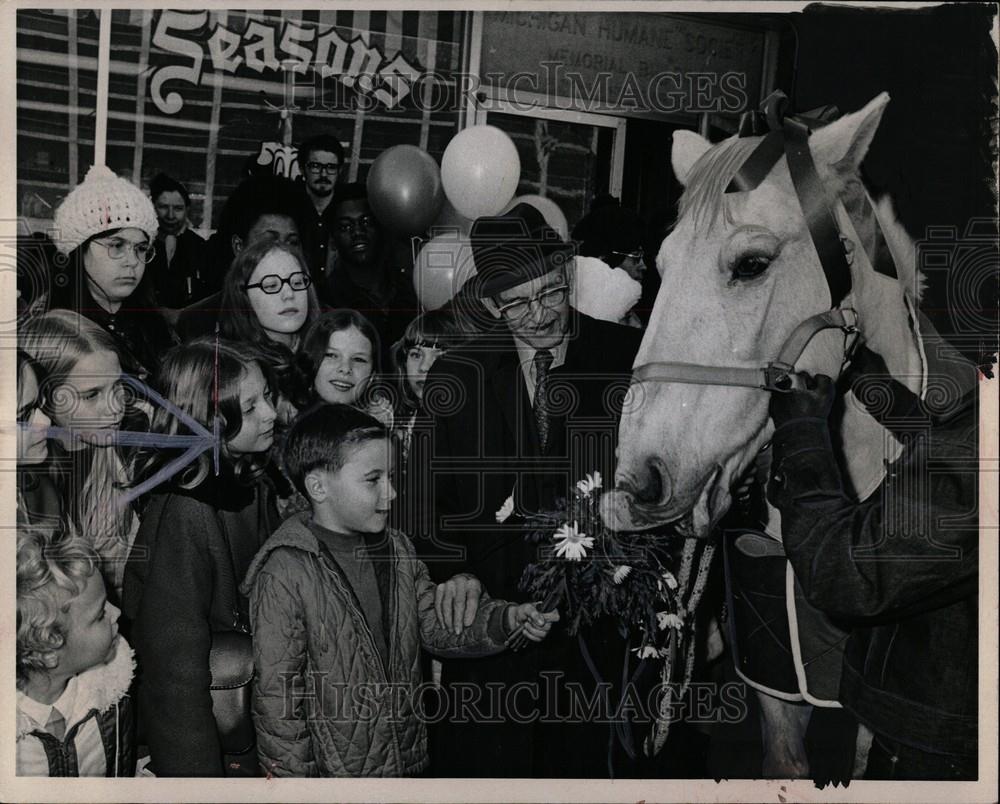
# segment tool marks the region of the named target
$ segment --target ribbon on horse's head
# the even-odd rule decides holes
[[[760,111],[746,112],[740,120],[739,137],[764,135],[762,140],[735,174],[725,192],[747,192],[757,187],[784,154],[787,158],[790,175],[811,236],[821,262],[831,294],[831,308],[800,323],[787,338],[776,359],[761,367],[717,366],[676,362],[652,362],[635,366],[632,380],[759,388],[764,390],[786,392],[792,389],[791,375],[798,360],[811,340],[818,332],[828,329],[841,329],[847,336],[860,332],[856,310],[840,307],[852,286],[849,261],[842,236],[818,175],[808,142],[811,132],[837,118],[837,109],[829,105],[794,117],[787,113],[788,99],[778,90],[766,98]],[[866,193],[861,192],[861,203],[843,205],[857,232],[863,231],[863,220],[871,215],[874,244],[862,245],[874,270],[894,279],[898,278],[895,266]],[[858,343],[857,337],[845,348],[845,360]]]
[[[748,111],[742,115],[739,126],[739,137],[764,136],[733,177],[725,192],[745,192],[755,189],[765,178],[783,154],[787,157],[789,170],[811,237],[820,259],[831,295],[831,307],[838,307],[852,287],[849,264],[840,232],[826,198],[808,143],[812,131],[828,124],[839,116],[837,107],[830,105],[795,115],[788,115],[788,97],[779,90],[771,93],[762,103],[760,110]],[[862,216],[873,216],[876,244],[866,251],[875,270],[893,279],[897,278],[896,268],[884,243],[884,237],[867,197],[864,193]],[[860,229],[860,221],[855,221],[855,227]]]

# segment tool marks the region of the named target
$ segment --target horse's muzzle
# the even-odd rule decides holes
[[[605,494],[601,503],[601,513],[606,526],[621,530],[644,530],[660,525],[676,517],[678,513],[672,512],[673,483],[668,469],[664,461],[658,457],[650,457],[645,463],[643,477],[638,477],[621,471],[617,476],[615,489]]]

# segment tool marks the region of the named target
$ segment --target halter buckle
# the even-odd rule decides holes
[[[790,377],[795,371],[794,366],[780,361],[772,361],[765,366],[763,370],[764,381],[761,386],[764,390],[786,393],[790,392],[793,387]]]

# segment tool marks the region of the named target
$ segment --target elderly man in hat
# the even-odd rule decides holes
[[[526,541],[525,515],[554,509],[557,500],[590,471],[612,477],[618,409],[642,335],[637,330],[590,318],[573,309],[573,251],[530,205],[520,204],[504,215],[477,219],[470,236],[476,273],[464,291],[478,298],[491,320],[466,346],[448,352],[435,363],[427,379],[424,398],[433,417],[430,454],[416,470],[426,472],[433,497],[425,532],[433,543],[430,569],[441,581],[464,569],[481,580],[489,595],[520,599],[519,581],[526,566],[535,560],[538,546]],[[476,660],[445,662],[442,677],[447,716],[437,724],[431,750],[436,774],[481,777],[607,776],[609,726],[590,722],[585,703],[595,695],[595,682],[582,657],[577,638],[554,632],[547,645]],[[588,645],[610,680],[620,680],[623,647],[606,634],[589,634]],[[456,620],[464,607],[455,603]]]

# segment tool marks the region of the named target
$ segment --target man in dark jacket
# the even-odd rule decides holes
[[[638,331],[587,317],[572,309],[572,251],[531,206],[519,205],[504,216],[477,219],[470,236],[477,273],[473,290],[494,318],[494,326],[476,334],[469,345],[449,352],[434,364],[425,387],[424,402],[434,420],[431,457],[411,465],[425,474],[435,502],[425,534],[437,555],[428,565],[436,581],[465,570],[474,573],[493,596],[518,598],[521,575],[539,547],[526,541],[525,516],[555,509],[557,500],[590,471],[612,477],[619,404],[642,336]],[[437,729],[431,750],[435,774],[483,777],[608,776],[609,724],[592,723],[580,706],[591,700],[597,686],[583,659],[579,641],[555,630],[545,646],[444,666],[442,682],[452,709]],[[585,636],[591,654],[608,681],[620,680],[625,645],[609,627],[610,635],[597,628]],[[570,685],[580,686],[574,711]]]
[[[327,277],[317,288],[321,301],[334,307],[355,309],[369,319],[379,334],[382,367],[391,366],[391,346],[402,337],[409,322],[421,312],[413,287],[412,272],[408,266],[399,264],[391,236],[374,215],[369,204],[365,184],[351,183],[339,185],[327,211],[335,253]]]
[[[162,172],[154,178],[150,185],[150,193],[160,226],[155,241],[155,254],[146,271],[152,282],[156,302],[161,307],[177,309],[193,303],[210,294],[211,290],[208,284],[207,265],[208,256],[206,241],[190,228],[188,217],[190,197],[184,185]]]
[[[319,287],[326,277],[331,233],[330,206],[336,189],[339,174],[345,160],[344,147],[334,134],[322,134],[304,141],[298,151],[298,162],[303,181],[300,186],[306,202],[302,204],[301,227],[303,246],[314,283]]]
[[[941,387],[965,391],[951,395],[946,407],[921,400],[890,375],[879,355],[862,348],[854,363],[861,374],[854,394],[904,446],[877,491],[860,503],[847,496],[833,450],[827,422],[836,393],[829,377],[799,375],[800,390],[771,396],[771,413],[775,423],[772,472],[768,496],[781,513],[784,549],[810,603],[851,627],[840,685],[839,701],[875,734],[865,778],[951,780],[977,778],[978,612],[977,391],[968,374]],[[863,386],[867,383],[881,384],[881,393]]]

